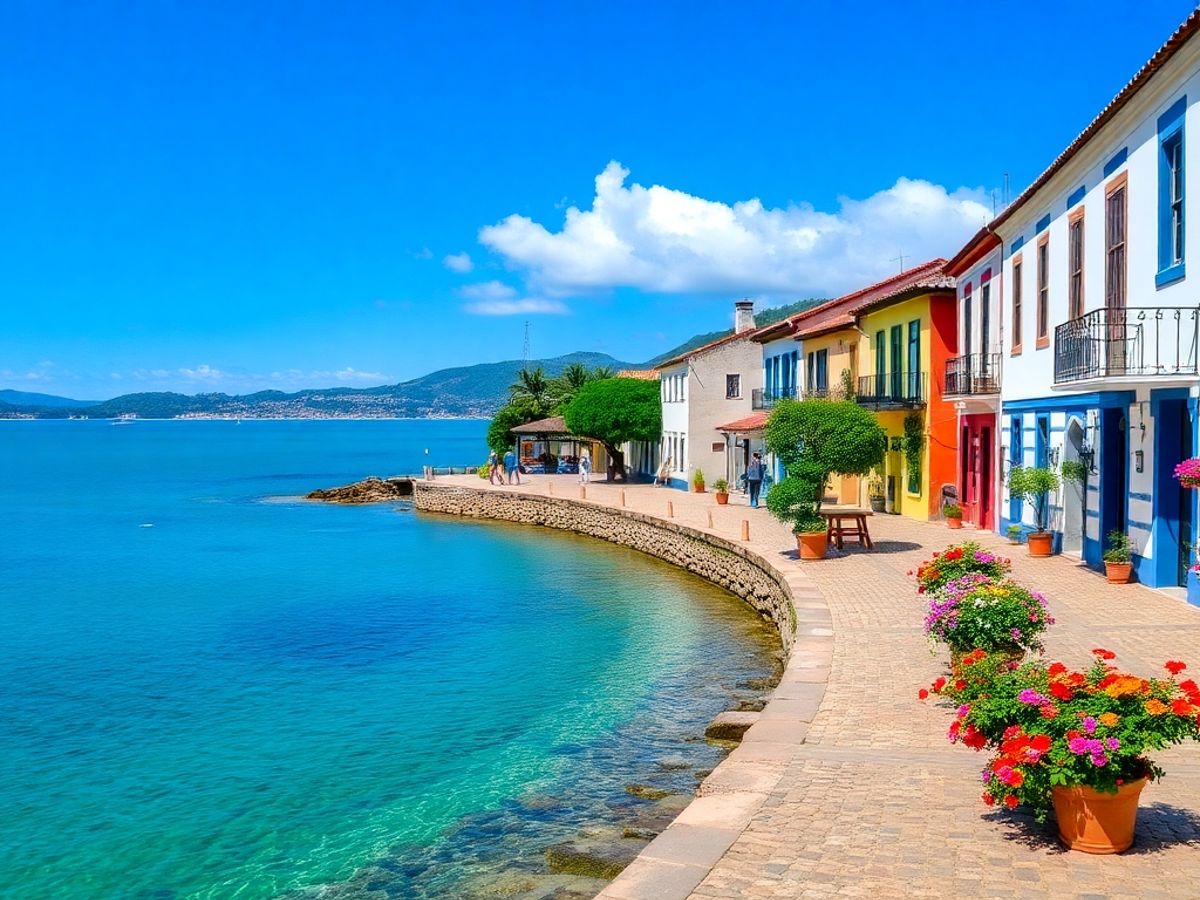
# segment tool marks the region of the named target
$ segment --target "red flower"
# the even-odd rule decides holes
[[[1181,690],[1188,694],[1196,694],[1200,693],[1200,688],[1194,680],[1190,679],[1178,683]]]
[[[932,685],[934,692],[940,693],[946,685],[946,678],[942,677],[938,677]]]
[[[972,725],[968,724],[963,737],[963,743],[972,749],[981,750],[986,744],[986,737],[975,729]]]
[[[1010,794],[1004,798],[1004,804],[1009,809],[1015,809],[1019,804],[1018,798],[1014,795]]]
[[[1101,648],[1096,648],[1092,650],[1093,654],[1105,660],[1111,660],[1116,658],[1116,654],[1111,651]]]
[[[1033,738],[1030,744],[1031,748],[1043,754],[1049,751],[1051,744],[1051,739],[1046,734],[1039,734]]]
[[[929,695],[929,691],[923,688],[918,691],[918,696],[920,700],[926,700]]]
[[[1065,665],[1060,662],[1055,662],[1049,666],[1048,671],[1049,676],[1056,676],[1065,673],[1066,669]]]
[[[1167,661],[1164,666],[1173,676],[1178,674],[1187,668],[1186,664],[1180,661]]]
[[[964,690],[967,686],[967,682],[962,679],[958,679],[955,683],[955,689],[960,691]]]
[[[1058,699],[1066,701],[1071,699],[1074,693],[1071,687],[1065,684],[1058,682],[1052,682],[1049,688],[1051,694]]]
[[[982,796],[983,803],[988,806],[993,806],[996,800],[990,794],[985,792]]]
[[[1180,699],[1175,699],[1172,703],[1171,709],[1173,713],[1183,716],[1189,716],[1192,712],[1192,707],[1186,700]]]

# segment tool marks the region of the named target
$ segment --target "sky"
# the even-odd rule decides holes
[[[637,364],[695,334],[730,326],[734,299],[750,296],[760,308],[844,292],[934,256],[949,256],[1002,205],[1006,173],[1014,197],[1071,141],[1192,10],[1182,1],[987,4],[621,3],[120,2],[0,1],[0,386],[97,400],[137,390],[226,391],[391,384],[447,367],[521,357],[527,321],[533,358],[596,350]]]

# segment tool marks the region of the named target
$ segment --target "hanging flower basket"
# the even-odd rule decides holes
[[[1181,462],[1175,467],[1174,475],[1182,487],[1189,488],[1196,488],[1200,487],[1200,457],[1194,457]]]

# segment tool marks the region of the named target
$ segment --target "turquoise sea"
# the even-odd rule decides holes
[[[421,515],[401,505],[342,507],[298,500],[311,488],[481,459],[486,423],[445,421],[140,422],[0,422],[0,842],[0,895],[13,897],[248,898],[291,896],[471,897],[546,877],[546,847],[598,827],[617,828],[647,803],[624,792],[630,781],[688,793],[722,753],[698,738],[712,715],[753,695],[776,665],[770,631],[732,596],[632,550],[555,532]]]

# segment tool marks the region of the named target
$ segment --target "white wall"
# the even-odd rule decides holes
[[[958,330],[957,355],[976,354],[982,352],[1001,353],[1002,311],[1002,290],[1003,280],[1001,250],[997,248],[957,280],[958,314]],[[981,332],[983,316],[982,305],[982,275],[990,270],[991,274],[989,285],[989,313],[987,350],[981,351]],[[972,316],[972,333],[968,347],[965,338],[965,314],[964,309],[968,286],[971,290]]]
[[[743,338],[716,347],[692,358],[689,368],[687,411],[687,431],[688,437],[686,474],[689,479],[697,467],[704,472],[707,482],[729,477],[724,433],[717,430],[719,426],[747,416],[752,412],[752,392],[763,387],[761,345]],[[726,396],[727,375],[740,375],[740,395],[734,399]]]
[[[686,362],[660,371],[660,394],[662,398],[662,421],[663,437],[659,460],[672,456],[672,471],[677,473],[686,472],[687,468],[686,459],[681,459],[674,449],[680,436],[686,436],[688,424],[687,395],[687,382],[688,366]],[[684,447],[685,455],[689,449],[685,440]]]

